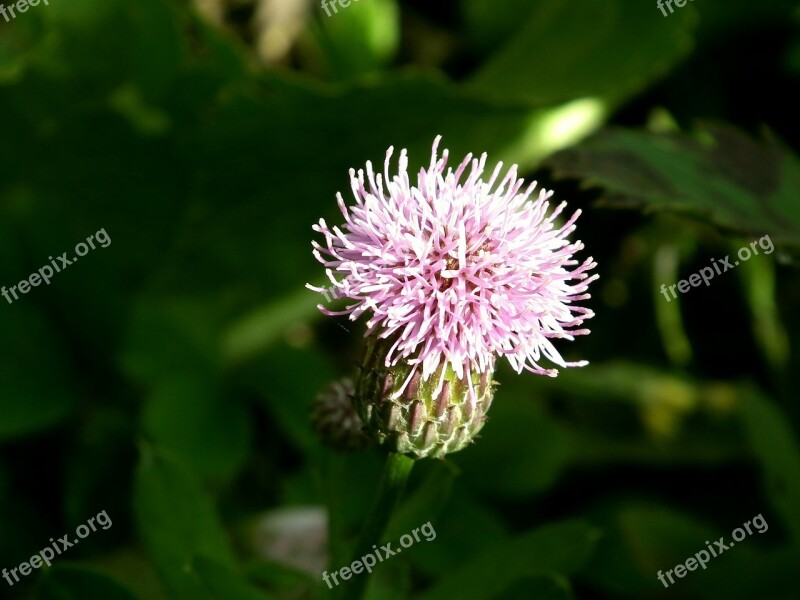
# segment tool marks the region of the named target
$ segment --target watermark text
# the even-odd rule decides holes
[[[761,514],[760,514],[735,529],[732,533],[733,540],[726,544],[724,536],[715,541],[713,546],[707,540],[705,543],[708,549],[701,550],[691,557],[666,572],[658,571],[657,577],[665,588],[674,583],[673,574],[678,578],[683,578],[690,571],[696,570],[698,566],[705,570],[708,562],[734,546],[735,542],[739,542],[755,532],[751,528],[751,524],[757,533],[765,533],[768,529],[768,524]],[[669,583],[665,580],[669,578]]]
[[[40,268],[37,272],[32,274],[27,278],[8,288],[4,286],[0,289],[0,294],[10,304],[19,299],[17,292],[21,294],[27,294],[32,287],[37,287],[43,282],[50,286],[50,280],[53,276],[72,264],[88,253],[90,248],[96,250],[95,241],[104,249],[111,244],[111,240],[104,228],[86,238],[86,243],[80,242],[75,247],[75,252],[77,256],[69,257],[66,251],[54,260],[53,256],[48,257],[50,263]]]
[[[739,259],[731,263],[730,254],[721,260],[712,259],[712,266],[703,267],[698,273],[694,273],[686,280],[681,280],[676,284],[668,286],[661,284],[660,291],[668,302],[676,298],[675,287],[683,294],[687,292],[693,287],[697,287],[703,282],[707,287],[716,275],[720,275],[737,266],[742,262],[749,260],[754,255],[759,255],[757,245],[768,255],[774,251],[774,246],[768,234],[760,239],[740,248],[737,253]]]
[[[366,570],[369,574],[376,565],[421,541],[420,532],[428,542],[435,540],[437,535],[430,521],[420,527],[414,529],[411,534],[404,534],[399,541],[401,547],[392,549],[392,542],[387,543],[379,548],[377,544],[373,546],[374,552],[369,553],[356,560],[350,565],[329,574],[326,570],[321,577],[330,589],[339,584],[338,576],[344,581],[348,580],[354,575],[360,574]]]
[[[97,523],[104,531],[112,527],[112,521],[104,510],[91,518],[86,523],[78,526],[75,532],[77,538],[70,541],[68,533],[56,540],[50,538],[51,545],[47,546],[27,561],[23,562],[15,568],[2,570],[2,576],[10,586],[20,582],[20,576],[28,576],[34,569],[38,569],[44,564],[50,567],[54,558],[73,546],[78,544],[80,540],[89,536],[92,532],[97,531]]]

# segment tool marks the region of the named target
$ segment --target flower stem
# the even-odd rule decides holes
[[[325,476],[328,494],[328,509],[329,521],[328,528],[330,561],[332,565],[339,566],[346,558],[346,552],[343,548],[345,540],[342,518],[345,499],[339,484],[343,479],[346,459],[340,453],[330,452]]]
[[[415,461],[407,456],[400,454],[390,453],[386,460],[379,484],[377,496],[367,517],[352,555],[352,561],[358,560],[363,556],[373,551],[373,545],[380,542],[391,517],[397,505]],[[368,578],[364,573],[342,586],[342,600],[361,600],[364,595]]]

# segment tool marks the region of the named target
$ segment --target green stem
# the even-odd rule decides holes
[[[346,553],[343,549],[345,535],[342,520],[344,499],[342,494],[341,483],[346,465],[346,458],[337,452],[330,452],[327,461],[327,468],[325,474],[328,498],[328,517],[329,523],[328,528],[330,564],[338,567],[346,558]]]
[[[678,244],[667,244],[661,246],[655,255],[653,272],[656,321],[667,358],[676,366],[685,368],[692,358],[692,348],[684,327],[680,306],[680,298],[670,298],[668,290],[666,298],[662,293],[660,287],[678,281],[680,254]]]
[[[364,524],[353,554],[351,563],[365,555],[373,552],[373,546],[381,541],[390,519],[397,506],[415,460],[401,454],[389,454],[383,469],[376,498]],[[354,577],[348,582],[341,586],[343,600],[362,600],[368,580],[367,574],[363,573]]]

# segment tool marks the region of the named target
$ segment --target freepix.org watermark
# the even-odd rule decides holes
[[[113,525],[105,510],[93,516],[86,523],[78,526],[75,532],[78,538],[71,541],[67,533],[56,541],[50,537],[51,545],[47,546],[27,561],[12,569],[2,569],[2,576],[11,587],[20,581],[18,573],[23,576],[29,575],[33,569],[38,569],[44,564],[49,567],[54,558],[69,548],[78,544],[80,540],[89,536],[92,532],[97,531],[97,524],[105,531]]]
[[[435,540],[437,535],[430,521],[420,527],[413,530],[411,534],[404,534],[399,541],[401,548],[392,549],[392,543],[390,542],[380,547],[373,545],[374,552],[369,553],[354,561],[350,566],[344,567],[330,574],[326,571],[321,575],[330,590],[339,583],[337,575],[344,581],[348,580],[354,575],[362,574],[365,569],[369,574],[377,564],[395,555],[421,541],[419,534],[421,533],[428,542]]]
[[[682,280],[668,287],[663,283],[659,289],[668,302],[676,298],[675,287],[683,294],[687,292],[693,287],[698,287],[702,281],[707,287],[714,277],[730,270],[754,256],[759,254],[758,245],[768,255],[774,251],[774,246],[768,234],[756,241],[751,242],[749,246],[743,246],[737,251],[738,260],[731,264],[729,255],[719,261],[712,259],[712,265],[700,269],[699,273],[692,274],[688,280]],[[668,296],[668,289],[672,296],[672,299]]]
[[[341,8],[346,8],[350,6],[352,2],[357,2],[360,0],[322,0],[321,5],[325,11],[328,17],[332,16],[329,8],[333,8],[334,13],[338,15],[338,10],[337,5],[343,7]]]
[[[662,12],[664,17],[669,16],[665,9],[665,5],[669,10],[669,14],[672,14],[674,11],[672,7],[673,2],[677,7],[681,8],[685,6],[688,1],[695,1],[693,0],[657,0],[657,6]]]
[[[763,534],[768,530],[768,525],[763,516],[760,514],[735,529],[732,533],[733,540],[726,544],[724,536],[715,541],[713,547],[709,542],[705,541],[708,551],[704,549],[698,552],[692,557],[665,572],[659,571],[656,576],[665,588],[674,583],[673,572],[677,578],[682,578],[690,571],[696,570],[699,564],[705,571],[708,562],[734,546],[735,542],[739,542],[755,532],[751,528],[751,523],[756,532]],[[669,578],[669,583],[665,580]]]
[[[8,288],[4,286],[0,289],[0,293],[10,305],[15,300],[19,299],[17,292],[27,294],[32,287],[37,287],[44,281],[48,286],[53,276],[78,260],[78,257],[83,257],[91,250],[96,249],[95,240],[103,249],[111,245],[111,240],[104,228],[86,238],[86,243],[80,242],[75,247],[76,256],[69,258],[66,251],[56,260],[52,256],[48,257],[50,264],[43,266],[39,270],[17,284]]]
[[[0,14],[5,18],[5,22],[8,22],[12,19],[16,18],[17,14],[24,13],[31,7],[39,6],[40,0],[18,0],[18,1],[7,6],[0,2]],[[49,5],[49,0],[41,0],[42,4]]]

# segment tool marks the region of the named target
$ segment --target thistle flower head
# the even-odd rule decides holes
[[[588,333],[581,323],[594,315],[591,310],[574,304],[588,298],[588,284],[598,276],[587,274],[596,265],[590,257],[580,263],[572,257],[584,245],[567,240],[581,211],[576,211],[561,227],[555,223],[566,203],[550,211],[551,192],[542,190],[533,198],[536,181],[526,186],[513,165],[501,178],[502,163],[484,180],[487,155],[475,159],[470,154],[454,169],[448,166],[448,150],[438,156],[439,137],[435,138],[429,168],[420,170],[415,184],[409,179],[407,151],[400,152],[398,173],[392,177],[389,172],[393,149],[388,149],[383,176],[375,173],[369,161],[365,170],[349,170],[355,204],[347,206],[340,193],[337,197],[344,224],[331,227],[322,218],[313,229],[323,235],[326,243],[313,242],[315,257],[323,264],[337,296],[350,301],[340,313],[319,307],[327,315],[348,315],[351,321],[367,314],[367,335],[391,342],[385,356],[386,368],[402,363],[411,367],[405,385],[419,372],[424,382],[436,374],[434,394],[441,392],[446,371],[473,385],[470,374],[492,372],[497,356],[505,357],[518,373],[525,369],[539,374],[556,375],[557,369],[541,365],[544,357],[558,367],[581,366],[586,362],[566,363],[551,340]],[[405,387],[398,386],[394,396],[401,396]],[[308,286],[322,294],[328,290]]]

